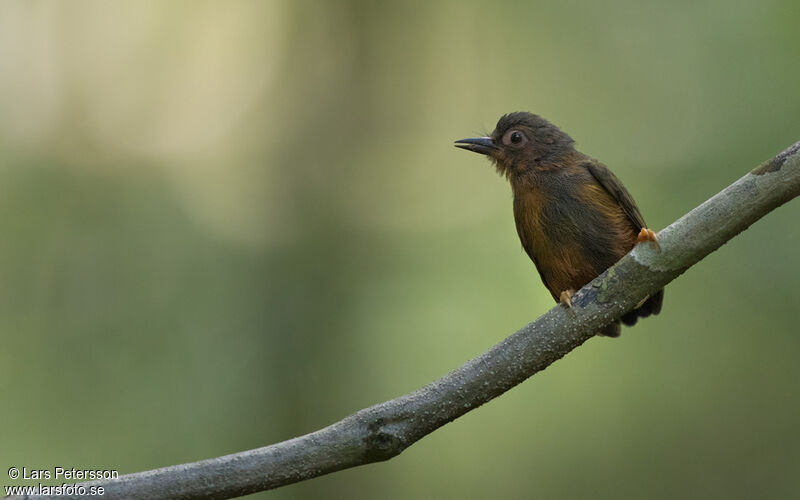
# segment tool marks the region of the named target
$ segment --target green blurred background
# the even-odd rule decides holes
[[[796,1],[606,2],[538,1],[534,2],[11,2],[0,3],[0,336],[0,462],[3,486],[7,468],[91,467],[133,472],[251,449],[315,430],[364,407],[416,389],[488,348],[554,305],[517,239],[512,220],[510,189],[483,158],[452,148],[453,140],[489,131],[502,113],[525,109],[544,115],[574,136],[581,150],[607,163],[633,192],[651,228],[660,229],[800,137],[800,8]],[[668,287],[663,313],[612,340],[597,338],[509,393],[434,433],[390,462],[351,470],[254,496],[279,499],[332,498],[790,498],[800,490],[800,400],[798,392],[799,206],[795,201],[765,218]]]

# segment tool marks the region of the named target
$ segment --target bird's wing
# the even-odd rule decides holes
[[[606,166],[599,162],[593,160],[585,163],[586,168],[603,188],[615,199],[634,226],[634,229],[637,231],[646,226],[643,218],[634,200],[631,195],[618,178]]]

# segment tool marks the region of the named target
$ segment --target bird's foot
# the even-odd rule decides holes
[[[661,247],[659,243],[655,232],[645,227],[642,228],[637,237],[637,243],[648,242],[653,243],[657,251],[661,253]]]
[[[559,302],[567,306],[571,311],[573,308],[572,301],[571,299],[576,290],[571,289],[567,289],[569,290],[562,291],[560,295]]]

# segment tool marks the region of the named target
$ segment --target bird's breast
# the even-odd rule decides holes
[[[536,265],[545,284],[556,299],[562,290],[579,289],[615,262],[635,244],[635,237],[620,207],[599,185],[589,182],[576,182],[561,178],[548,183],[530,183],[523,189],[514,189],[514,213],[517,230],[523,247]]]

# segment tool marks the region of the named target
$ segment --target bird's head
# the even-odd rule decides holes
[[[488,156],[495,164],[499,172],[508,177],[533,169],[553,165],[566,153],[572,152],[574,141],[565,133],[542,117],[526,112],[514,112],[502,116],[498,122],[495,129],[489,136],[464,139],[454,142],[457,147]]]

